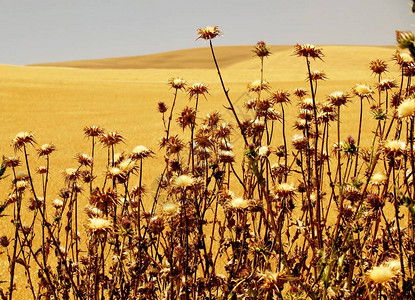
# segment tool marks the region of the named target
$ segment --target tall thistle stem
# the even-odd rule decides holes
[[[401,267],[402,277],[403,283],[405,283],[405,272],[403,255],[402,240],[402,236],[400,227],[399,216],[399,209],[397,196],[398,190],[397,192],[396,182],[397,180],[395,172],[395,157],[393,157],[391,163],[392,161],[392,171],[393,181],[392,179],[393,189],[394,200],[395,216],[397,229],[399,244],[399,255]]]
[[[199,94],[196,94],[195,114],[195,120],[193,124],[191,124],[191,133],[190,150],[191,159],[192,175],[194,172],[194,168],[195,164],[194,157],[194,132],[196,124],[196,118],[198,106],[199,98]]]
[[[363,99],[364,98],[360,97],[360,105],[359,124],[358,131],[357,146],[356,144],[358,151],[357,149],[355,164],[354,177],[358,176],[357,175],[358,165],[359,154],[360,150],[361,129],[362,123],[363,105]]]
[[[92,136],[91,159],[92,157],[90,169],[91,171],[91,180],[89,184],[90,188],[90,196],[92,196],[93,188],[93,178],[94,164],[95,146],[95,141],[94,136]]]
[[[333,247],[338,236],[340,227],[340,223],[342,218],[343,212],[343,190],[341,172],[341,159],[340,138],[340,106],[338,106],[337,121],[337,156],[337,173],[339,188],[339,193],[340,201],[338,202],[339,210],[339,211],[336,223],[334,230],[334,234]]]
[[[286,137],[286,131],[285,116],[285,112],[284,107],[282,102],[281,101],[282,119],[282,131],[284,147],[284,180],[286,183],[288,174],[288,167],[287,169],[288,163],[288,153]]]
[[[210,38],[209,42],[212,55],[218,74],[224,93],[227,99],[230,106],[230,110],[231,110],[234,116],[240,130],[246,146],[248,145],[248,141],[247,140],[246,135],[241,125],[241,123],[238,117],[229,95],[229,90],[225,87],[217,60],[214,51],[212,41]]]
[[[318,157],[318,139],[319,133],[318,126],[317,113],[317,109],[315,97],[315,91],[313,87],[313,83],[311,74],[310,63],[308,56],[306,58],[308,74],[309,78],[311,92],[312,94],[313,108],[315,128],[314,148],[314,167],[316,186],[317,191],[316,212],[317,231],[318,247],[321,249],[323,246],[322,236],[321,223],[321,205],[320,184],[319,180]]]
[[[21,192],[19,192],[18,195],[14,211],[14,223],[15,229],[14,240],[13,253],[11,261],[10,272],[10,277],[9,296],[9,300],[13,300],[12,299],[14,280],[15,267],[17,255],[18,233],[18,223],[20,219],[21,202],[22,198],[21,196]],[[14,178],[16,178],[15,170],[13,169],[14,174]],[[17,188],[15,183],[15,190],[17,195]]]
[[[166,141],[168,141],[170,133],[170,127],[172,119],[173,113],[173,112],[175,105],[177,97],[178,88],[175,88],[173,103],[171,108],[169,116],[167,129],[166,132]]]

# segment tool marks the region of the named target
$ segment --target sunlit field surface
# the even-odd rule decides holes
[[[59,198],[59,190],[65,186],[64,169],[79,167],[75,157],[77,153],[91,154],[91,141],[84,136],[84,126],[96,125],[104,128],[105,132],[118,131],[126,141],[116,146],[115,151],[130,153],[137,145],[144,145],[154,152],[154,157],[143,160],[143,182],[147,189],[143,200],[146,210],[151,209],[159,177],[165,166],[164,158],[165,152],[159,150],[159,142],[165,135],[161,114],[157,110],[157,102],[164,101],[170,109],[175,91],[167,84],[169,79],[175,77],[184,78],[189,86],[200,81],[208,87],[208,94],[200,97],[196,123],[200,124],[201,119],[208,113],[219,112],[223,121],[231,123],[234,128],[234,134],[230,139],[234,146],[236,172],[241,172],[240,164],[244,145],[224,94],[208,47],[145,56],[44,64],[29,66],[0,65],[0,105],[1,109],[0,154],[7,156],[18,155],[24,164],[22,152],[14,152],[11,142],[18,132],[26,131],[34,133],[37,148],[46,143],[53,143],[57,150],[50,157],[50,179],[46,203],[50,204],[54,199]],[[385,60],[389,66],[384,78],[396,79],[396,84],[400,83],[400,72],[392,58],[396,51],[395,47],[349,46],[322,46],[324,57],[320,60],[311,60],[311,69],[325,72],[327,79],[318,82],[316,98],[319,103],[325,102],[328,94],[337,91],[350,92],[350,102],[342,108],[341,137],[343,141],[350,135],[357,139],[360,104],[359,98],[351,94],[351,90],[357,84],[367,84],[377,93],[375,86],[378,80],[369,69],[369,62],[375,59]],[[269,81],[270,91],[287,90],[290,94],[291,103],[286,106],[286,131],[290,149],[293,135],[299,132],[293,128],[298,112],[298,100],[291,94],[296,87],[310,90],[305,59],[293,55],[294,46],[270,46],[272,54],[264,59],[264,80]],[[216,47],[216,55],[223,78],[236,111],[241,119],[253,118],[252,112],[248,112],[243,104],[253,96],[247,90],[248,84],[260,78],[260,62],[253,52],[251,46]],[[176,121],[179,112],[187,105],[194,106],[194,99],[190,100],[187,91],[179,91],[172,123],[171,131],[188,141],[190,136],[189,129],[181,130]],[[370,147],[377,124],[371,113],[369,102],[364,99],[363,122],[361,146]],[[98,143],[94,167],[98,185],[102,187],[108,150]],[[88,203],[89,190],[87,184],[79,197],[79,216],[81,243],[85,249],[86,232],[83,225],[88,219],[82,208]],[[35,173],[36,168],[45,165],[46,161],[30,146],[28,150],[31,170],[35,179],[35,188],[40,191],[42,182],[40,175]],[[33,295],[25,287],[27,282],[22,266],[17,265],[15,279],[17,290],[13,295],[16,300]],[[0,181],[0,204],[7,198],[12,189],[12,171],[8,168],[4,179]],[[0,249],[0,280],[7,282],[1,285],[4,291],[8,290],[9,266],[5,252]],[[14,236],[14,227],[10,222],[11,217],[0,218],[0,235]],[[281,123],[276,122],[274,130],[274,139],[270,146],[275,149],[283,144]],[[30,222],[33,216],[28,211],[28,200],[24,199],[22,206],[22,222]],[[330,146],[337,141],[337,125],[334,121],[330,128]],[[14,213],[11,204],[2,214],[10,216]],[[242,193],[242,188],[233,183],[235,193]],[[138,176],[131,178],[131,185],[138,185]],[[270,157],[270,165],[277,161],[276,155]],[[337,217],[333,215],[332,222],[335,223]]]

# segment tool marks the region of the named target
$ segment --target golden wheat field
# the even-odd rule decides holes
[[[144,145],[155,151],[155,157],[145,161],[143,180],[147,188],[146,203],[150,204],[158,176],[163,170],[164,162],[162,154],[158,155],[159,141],[163,136],[163,126],[160,115],[157,111],[157,103],[162,100],[170,107],[174,92],[167,84],[168,78],[179,76],[189,83],[202,82],[208,86],[209,94],[199,102],[199,118],[212,111],[219,111],[223,119],[234,123],[232,113],[226,109],[227,103],[221,87],[209,48],[205,47],[143,56],[41,64],[26,66],[0,65],[0,104],[1,110],[0,155],[11,156],[14,152],[10,142],[17,133],[23,131],[33,131],[37,145],[53,142],[57,149],[51,158],[51,178],[48,200],[53,200],[64,183],[62,170],[75,166],[75,153],[90,153],[90,142],[84,137],[83,128],[89,125],[97,125],[109,130],[117,130],[125,139],[125,144],[117,145],[116,152],[130,152],[136,145]],[[369,62],[374,59],[384,59],[390,66],[386,77],[399,80],[399,70],[391,60],[396,48],[390,46],[339,46],[327,45],[321,46],[324,52],[323,61],[311,61],[312,69],[324,71],[329,79],[319,82],[316,99],[323,102],[328,94],[337,90],[347,92],[356,84],[363,83],[373,86],[377,80],[368,68]],[[216,53],[223,77],[230,92],[230,96],[240,116],[248,116],[243,104],[249,97],[247,84],[260,78],[260,67],[258,58],[253,56],[251,46],[216,47]],[[270,83],[272,90],[282,89],[290,91],[300,87],[309,89],[309,83],[306,79],[306,66],[304,60],[293,55],[293,46],[270,46],[272,55],[264,59],[264,79]],[[352,100],[343,111],[341,137],[357,136],[359,107],[356,98]],[[367,145],[375,127],[367,102],[365,102],[362,144]],[[292,136],[294,119],[298,108],[293,100],[287,109],[288,141]],[[0,281],[7,281],[9,276],[8,265],[5,256],[0,255]],[[10,191],[11,179],[8,177],[0,182],[0,198],[5,199]],[[105,165],[106,149],[98,147],[96,164],[99,171]],[[36,151],[29,152],[32,169],[45,164],[44,158],[37,158]],[[184,92],[178,94],[177,111],[189,104],[189,96]],[[1,221],[0,230],[2,234],[11,234],[14,227]],[[279,146],[282,141],[278,132],[282,129],[277,126],[275,144],[270,146]],[[16,299],[22,299],[28,292],[21,288],[15,294]],[[242,141],[235,141],[235,154],[241,153]],[[175,123],[173,130],[187,137],[189,133],[182,131]],[[16,273],[16,281],[25,280],[23,271]],[[4,214],[12,214],[11,205]]]

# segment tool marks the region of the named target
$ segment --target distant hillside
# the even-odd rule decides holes
[[[65,67],[77,68],[100,69],[209,69],[214,68],[209,47],[203,48],[194,48],[147,55],[86,60],[81,60],[62,62],[42,63],[32,65],[34,66],[42,66]],[[215,53],[220,61],[221,67],[227,67],[251,59],[254,55],[252,51],[253,46],[221,46],[215,48]],[[291,46],[270,46],[273,53],[294,48]]]
[[[89,69],[215,69],[212,59],[209,47],[203,47],[166,52],[147,55],[120,57],[101,59],[80,60],[60,62],[42,63],[34,64],[30,66],[58,67],[63,67]],[[395,48],[394,46],[350,46],[322,45],[324,52],[328,56],[327,50],[339,54],[334,56],[340,63],[343,62],[347,68],[352,67],[350,59],[352,64],[357,63],[361,59],[367,61],[369,57],[376,58],[387,58],[383,56],[387,53],[389,59]],[[215,48],[215,53],[219,61],[222,68],[232,67],[235,68],[249,68],[249,64],[254,64],[257,69],[257,62],[252,51],[253,46],[220,46]],[[289,65],[293,64],[290,58],[294,47],[285,45],[286,46],[270,45],[272,54],[268,59],[272,61],[279,61],[282,59]],[[298,64],[303,64],[299,59],[293,59]],[[252,63],[245,64],[248,60]]]

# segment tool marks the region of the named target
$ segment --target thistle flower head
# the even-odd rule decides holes
[[[118,164],[118,166],[123,172],[128,173],[134,171],[136,169],[136,165],[135,164],[131,158],[127,158],[123,160]]]
[[[317,121],[320,123],[327,123],[336,120],[337,114],[335,112],[331,111],[321,111],[317,116]]]
[[[271,151],[268,146],[264,145],[264,146],[259,147],[258,151],[258,155],[261,157],[266,157],[270,155],[271,153]]]
[[[397,87],[397,85],[395,81],[395,79],[382,79],[377,85],[377,89],[380,91],[386,91]]]
[[[21,162],[19,157],[14,156],[11,156],[4,158],[4,161],[7,167],[11,167],[14,168],[20,166]]]
[[[292,139],[292,143],[295,148],[299,150],[305,149],[306,148],[308,143],[307,138],[303,135],[301,135],[295,134]]]
[[[281,90],[277,90],[277,91],[271,93],[270,100],[271,100],[275,103],[289,103],[290,101],[289,97],[290,95],[288,91]]]
[[[59,199],[56,199],[52,201],[52,205],[55,209],[59,209],[63,207],[64,202],[63,201]]]
[[[403,68],[403,75],[406,77],[411,77],[415,76],[415,64],[413,61],[411,64],[410,62],[407,66]]]
[[[267,109],[266,113],[267,119],[274,121],[283,119],[282,118],[282,116],[280,112],[276,110],[272,107],[271,107]]]
[[[41,174],[45,174],[49,171],[48,170],[46,166],[39,166],[38,168],[37,166],[36,173]]]
[[[112,131],[105,134],[102,134],[100,137],[100,142],[106,147],[108,147],[119,144],[119,143],[124,142],[124,139],[121,134],[115,131]]]
[[[104,133],[104,129],[98,126],[93,125],[91,126],[86,126],[84,129],[84,133],[86,137],[94,137],[102,135]]]
[[[208,126],[213,127],[217,126],[220,120],[221,120],[221,116],[219,112],[215,111],[216,112],[208,113],[203,121],[203,124]]]
[[[230,190],[229,190],[226,189],[222,190],[219,196],[221,200],[222,204],[224,202],[230,202],[234,197],[235,199],[235,195],[234,192]]]
[[[371,107],[371,112],[375,120],[386,120],[387,116],[387,111],[383,109],[381,108],[383,107],[377,106],[376,105]]]
[[[252,122],[251,121],[251,126],[254,134],[258,134],[262,133],[265,128],[265,123],[264,121],[257,118]]]
[[[385,61],[380,59],[375,59],[377,60],[374,60],[369,63],[369,67],[373,74],[377,74],[379,75],[385,72],[386,72],[388,67],[386,62]]]
[[[398,31],[397,29],[396,33],[396,37],[397,43],[400,48],[404,49],[408,48],[413,47],[415,39],[415,38],[414,34],[410,31]]]
[[[78,179],[79,175],[78,169],[74,168],[68,168],[62,172],[64,176],[66,181],[74,181]]]
[[[409,53],[403,52],[401,52],[397,50],[394,55],[393,58],[396,62],[401,68],[407,68],[414,65],[414,61],[412,57]]]
[[[186,81],[181,78],[177,77],[173,78],[171,78],[168,80],[168,84],[173,88],[179,90],[184,89],[186,85]]]
[[[184,147],[184,145],[183,141],[176,136],[171,136],[166,142],[162,144],[162,146],[166,145],[166,151],[168,154],[172,154],[179,153]],[[182,125],[181,121],[183,120],[179,119],[180,125]]]
[[[315,46],[311,44],[305,44],[299,45],[301,44],[296,44],[294,52],[294,55],[296,55],[300,57],[310,57],[314,59],[316,59],[316,58],[321,60],[323,56],[322,49]]]
[[[110,220],[100,217],[94,217],[89,219],[88,218],[88,222],[86,226],[89,232],[94,234],[98,234],[102,233],[109,232],[113,229],[112,223]]]
[[[154,234],[158,234],[162,232],[164,229],[164,221],[163,217],[159,216],[156,215],[151,218],[149,222],[149,226],[148,227],[150,232]]]
[[[345,185],[343,193],[344,193],[344,197],[352,202],[359,201],[357,200],[361,198],[361,192],[356,186],[350,185]]]
[[[195,83],[190,87],[188,87],[188,92],[190,100],[191,99],[197,95],[201,95],[205,96],[205,94],[208,94],[208,89],[206,85],[202,83]]]
[[[44,198],[42,197],[37,197],[36,199],[34,198],[30,198],[29,201],[28,209],[31,211],[34,211],[39,208],[43,206],[44,204]]]
[[[310,122],[310,116],[309,112],[307,115],[304,115],[302,116],[308,118],[306,119],[299,118],[295,120],[293,127],[298,130],[302,131],[304,130],[308,130],[310,136],[313,136],[314,132],[313,131],[312,125],[311,127],[312,122]],[[293,139],[293,143],[294,145],[294,140],[296,140],[294,135]],[[305,110],[304,110],[303,113],[307,111]]]
[[[270,87],[268,82],[266,81],[256,80],[248,84],[248,91],[251,92],[259,92],[262,90],[269,90]]]
[[[306,80],[310,80],[310,77],[312,81],[325,80],[329,77],[326,76],[326,73],[323,71],[315,70],[311,72],[310,75],[307,73],[307,77],[308,75],[310,76],[306,78],[308,79]]]
[[[292,183],[282,183],[273,187],[273,193],[278,196],[282,198],[283,197],[293,196],[295,194],[296,190],[296,189]]]
[[[107,171],[107,176],[110,178],[118,180],[123,181],[126,175],[120,168],[116,167],[109,167]]]
[[[177,187],[183,187],[185,188],[190,186],[194,184],[195,181],[193,177],[186,175],[181,175],[173,179],[173,185]]]
[[[257,102],[259,102],[258,100],[254,98],[250,98],[249,100],[248,98],[244,104],[247,110],[252,110],[256,108]]]
[[[233,163],[235,160],[235,155],[232,151],[228,150],[223,150],[219,152],[219,161],[223,163]]]
[[[254,47],[254,50],[251,50],[259,57],[266,57],[270,55],[271,53],[269,50],[269,49],[264,41],[258,41]]]
[[[217,25],[214,26],[206,26],[206,27],[202,29],[200,27],[197,31],[197,32],[199,35],[200,36],[196,39],[201,39],[210,40],[222,34],[221,30],[220,32]]]
[[[397,109],[398,117],[402,119],[407,119],[412,118],[415,114],[415,99],[411,98],[412,99],[407,99],[400,104]]]
[[[27,187],[27,182],[23,180],[18,180],[16,183],[16,190],[20,192],[23,192]]]
[[[158,105],[157,107],[159,112],[163,114],[164,113],[168,110],[168,108],[165,102],[160,101],[159,103],[158,101]]]
[[[377,186],[384,184],[386,184],[385,183],[387,179],[386,175],[383,173],[379,172],[374,174],[373,174],[370,180],[370,183]]]
[[[335,106],[329,101],[322,103],[321,107],[321,111],[325,113],[334,113],[335,111]]]
[[[335,106],[339,106],[344,105],[349,101],[349,96],[343,92],[341,91],[335,91],[337,92],[333,92],[328,95],[327,100]]]
[[[177,120],[178,123],[181,128],[184,129],[193,125],[196,123],[196,111],[194,108],[186,106],[181,112],[180,115]]]
[[[220,125],[217,129],[217,134],[216,132],[217,137],[222,138],[226,138],[230,137],[232,128],[233,128],[232,125],[226,122],[224,122],[220,124]]]
[[[44,198],[42,197],[37,197],[36,199],[34,198],[30,198],[29,202],[29,206],[28,207],[30,211],[33,211],[44,205]]]
[[[306,99],[302,99],[299,103],[299,104],[301,108],[302,109],[306,110],[310,110],[310,111],[314,109],[314,102],[312,98],[304,98]]]
[[[305,109],[301,108],[299,111],[298,118],[299,116],[300,120],[307,120],[308,122],[312,121],[314,116],[313,111],[312,109]]]
[[[90,199],[90,203],[102,211],[104,211],[109,208],[115,207],[119,202],[118,198],[117,193],[110,188],[106,190],[97,188],[92,195]],[[133,190],[130,192],[133,193]],[[133,197],[133,195],[130,196]]]
[[[103,212],[103,211],[96,207],[95,206],[87,205],[84,210],[88,217],[91,218],[102,217],[104,215]]]
[[[32,146],[35,142],[34,138],[34,134],[31,132],[19,132],[11,142],[12,145],[15,151],[21,150],[26,144],[31,144]]]
[[[151,157],[154,152],[142,145],[138,145],[140,146],[136,146],[132,151],[131,155],[131,159],[141,159],[149,157]]]
[[[6,248],[8,247],[10,243],[10,239],[6,236],[1,236],[0,239],[0,246]]]
[[[271,108],[273,104],[271,100],[270,102],[270,99],[253,99],[256,104],[257,112],[257,116],[265,116],[267,109]]]
[[[203,125],[197,132],[194,139],[195,143],[197,144],[198,148],[200,148],[202,152],[209,151],[211,150],[207,149],[213,146],[213,141],[211,132],[203,130]]]
[[[381,284],[386,283],[390,281],[394,278],[395,274],[390,267],[386,266],[376,266],[367,272],[367,276],[369,280],[374,281],[372,282]]]
[[[51,144],[43,144],[38,150],[37,148],[38,155],[39,157],[44,156],[50,155],[52,152],[56,150],[56,147],[52,144],[54,143],[49,143]]]
[[[85,166],[91,166],[93,162],[93,161],[92,157],[86,154],[82,153],[79,153],[75,155],[75,159],[77,160],[80,165]]]
[[[180,209],[180,205],[174,202],[168,202],[162,205],[162,211],[165,216],[169,217],[173,217],[177,215],[179,213]]]
[[[364,84],[357,84],[352,90],[353,94],[360,97],[361,98],[370,98],[373,92],[370,88],[370,87]]]
[[[233,198],[229,203],[230,207],[236,210],[244,210],[249,207],[248,203],[249,204],[248,200],[244,199],[241,197],[236,197],[238,198]]]
[[[304,88],[297,88],[293,90],[293,94],[299,98],[300,99],[304,98],[307,94],[307,90]]]
[[[404,153],[406,149],[406,144],[404,141],[396,140],[387,140],[384,144],[383,146],[385,151],[387,155],[391,156],[399,156],[399,155]]]
[[[410,54],[405,52],[406,53],[400,53],[399,57],[402,61],[402,63],[407,64],[413,64],[414,62],[414,60]]]

